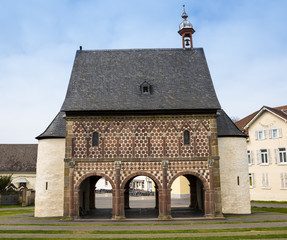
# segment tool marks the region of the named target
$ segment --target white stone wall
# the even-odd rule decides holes
[[[281,185],[280,173],[287,173],[287,163],[280,163],[278,153],[276,152],[278,148],[287,148],[287,123],[283,120],[277,116],[265,110],[251,125],[248,130],[249,138],[247,142],[247,150],[249,150],[251,155],[251,163],[249,166],[249,172],[253,178],[253,184],[250,189],[251,200],[280,201],[286,201],[287,197],[287,188],[282,188]],[[258,160],[258,156],[258,151],[261,149],[267,149],[268,153],[268,164],[261,164]],[[272,138],[268,131],[272,129],[280,129],[281,135],[277,138]],[[262,174],[268,174],[269,183],[269,187],[264,187],[262,181]],[[266,135],[265,134],[265,138],[260,140],[256,138],[256,133],[259,131],[264,131]]]
[[[37,161],[36,184],[35,214],[35,217],[44,217],[63,216],[64,187],[64,168],[65,146],[65,139],[44,139],[38,141],[38,156]]]
[[[223,213],[244,214],[251,214],[250,201],[249,182],[247,156],[246,138],[228,137],[223,137],[218,139],[219,152],[220,160],[220,178],[221,188],[222,210]]]

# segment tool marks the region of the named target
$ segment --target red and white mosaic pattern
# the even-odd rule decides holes
[[[128,177],[133,174],[139,172],[143,175],[151,176],[161,184],[162,184],[162,162],[121,162],[121,169],[120,173],[121,175],[120,179],[121,183]],[[116,171],[114,162],[79,162],[75,165],[74,174],[74,181],[76,185],[83,175],[93,172],[96,174],[108,176],[113,182],[115,185],[115,177]],[[168,164],[167,179],[168,182],[176,175],[179,173],[189,171],[198,174],[209,182],[209,170],[207,161],[173,161]]]
[[[82,176],[86,175],[88,173],[95,172],[95,176],[97,173],[101,173],[111,178],[112,181],[115,182],[115,167],[113,162],[80,162],[75,165],[74,172],[74,182],[75,184],[80,180]]]
[[[168,181],[169,181],[177,174],[181,172],[187,171],[191,171],[192,172],[197,173],[207,180],[205,181],[209,182],[210,179],[208,163],[207,161],[172,161],[174,162],[170,162],[168,166]]]
[[[108,118],[106,120],[98,119],[87,121],[73,121],[72,132],[73,130],[73,158],[90,158],[94,159],[101,158],[155,158],[194,157],[208,157],[210,154],[210,121],[207,119],[156,119],[141,117],[130,117],[128,118],[120,117],[116,119]],[[190,131],[190,145],[183,145],[183,132],[186,130]],[[99,132],[99,145],[92,147],[92,136],[93,132]]]

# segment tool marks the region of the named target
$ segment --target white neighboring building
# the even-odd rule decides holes
[[[37,151],[38,145],[36,144],[0,144],[0,175],[12,175],[12,183],[16,188],[25,187],[28,189],[35,190],[36,172]]]
[[[112,187],[108,180],[104,179],[106,178],[102,178],[98,180],[96,184],[96,190],[104,190],[102,189],[107,190],[112,190]]]
[[[247,151],[248,157],[247,159],[249,166],[250,194],[251,200],[282,201],[286,201],[287,197],[287,158],[286,154],[287,146],[287,106],[271,108],[264,105],[260,110],[244,118],[235,124],[242,130],[244,130],[249,137],[247,140]]]

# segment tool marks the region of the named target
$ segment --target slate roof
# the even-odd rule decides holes
[[[42,134],[37,137],[36,138],[36,139],[53,138],[65,138],[66,134],[66,122],[64,118],[65,113],[63,112],[59,112],[48,127]]]
[[[0,144],[0,171],[9,172],[13,173],[14,172],[36,172],[36,168],[37,152],[38,145],[36,144]]]
[[[214,109],[220,109],[220,105],[217,98],[204,54],[203,49],[199,48],[193,49],[145,49],[123,50],[113,50],[77,51],[66,97],[62,106],[61,111],[111,111],[154,110],[172,110],[191,109],[195,110]],[[146,95],[141,94],[140,85],[146,81],[151,85],[151,95]]]
[[[234,123],[224,111],[225,110],[219,110],[218,113],[220,114],[217,119],[218,137],[246,137],[246,135],[240,130],[238,128]]]

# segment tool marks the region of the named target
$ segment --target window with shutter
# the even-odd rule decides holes
[[[266,189],[270,189],[270,184],[269,177],[268,173],[262,173],[262,188]]]
[[[269,164],[268,151],[267,149],[261,149],[260,152],[260,160],[261,160],[260,164],[265,165]]]
[[[254,177],[254,174],[253,173],[249,173],[249,182],[250,188],[254,188],[254,179],[253,181]]]
[[[252,165],[251,153],[249,149],[247,152],[248,161],[248,165]]]
[[[280,182],[281,184],[280,189],[287,189],[287,173],[285,172],[281,173],[280,174]]]
[[[279,155],[279,163],[282,164],[287,164],[286,148],[280,148],[278,149]]]
[[[266,134],[267,136],[267,131],[265,130],[260,130],[255,132],[257,133],[257,138],[255,139],[260,140],[266,139],[265,138]]]

